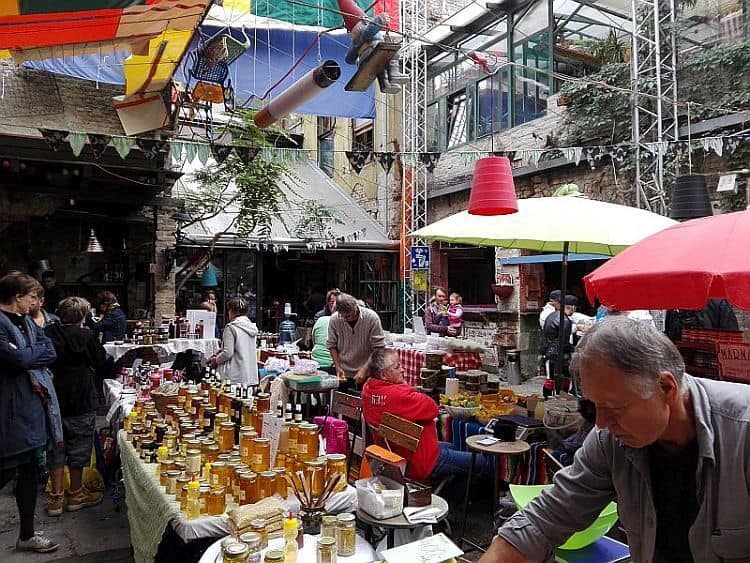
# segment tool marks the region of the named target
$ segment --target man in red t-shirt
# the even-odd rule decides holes
[[[438,414],[438,406],[432,399],[404,382],[403,373],[397,354],[393,350],[385,349],[375,349],[367,365],[367,378],[362,391],[362,406],[364,418],[368,425],[376,427],[380,424],[382,413],[387,412],[419,424],[424,427],[417,449],[413,454],[393,444],[393,450],[408,460],[407,476],[419,481],[437,480],[455,476],[467,476],[471,459],[471,453],[454,449],[452,444],[438,441],[435,420]],[[478,456],[474,472],[481,475],[490,474],[490,468],[483,456]]]

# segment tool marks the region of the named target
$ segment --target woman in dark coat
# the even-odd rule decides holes
[[[101,317],[96,317],[88,316],[87,325],[97,334],[101,333],[101,343],[105,344],[109,342],[124,340],[127,326],[127,317],[117,301],[117,297],[111,291],[102,291],[96,297],[94,304]]]
[[[0,279],[0,488],[16,478],[15,496],[19,514],[20,532],[15,548],[45,553],[56,550],[59,545],[42,534],[34,532],[34,517],[40,469],[44,466],[47,447],[50,440],[59,443],[62,439],[59,419],[55,421],[52,416],[55,410],[59,413],[55,391],[45,367],[57,359],[52,343],[27,313],[41,286],[33,277],[20,273],[11,273]]]

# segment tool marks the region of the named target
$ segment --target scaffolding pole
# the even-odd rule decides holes
[[[678,140],[677,95],[677,64],[675,14],[675,0],[631,0],[631,13],[633,28],[631,58],[631,82],[633,93],[633,142],[636,148],[635,163],[636,206],[667,215],[667,187],[672,185],[677,173],[677,162],[665,163],[666,142]]]
[[[427,76],[427,55],[418,39],[427,31],[427,3],[423,0],[402,0],[402,31],[407,41],[404,50],[405,69],[409,76],[409,81],[403,92],[404,121],[402,146],[407,155],[403,160],[401,216],[401,257],[400,261],[402,298],[401,302],[402,320],[403,327],[411,327],[413,315],[423,315],[427,304],[427,289],[415,290],[414,281],[415,272],[411,270],[411,245],[426,245],[425,240],[411,240],[411,233],[427,225],[427,177],[424,165],[418,158],[419,153],[426,152],[427,138],[426,110]],[[428,285],[430,271],[426,272]]]

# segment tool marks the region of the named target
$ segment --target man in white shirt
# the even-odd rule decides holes
[[[551,314],[555,311],[559,311],[561,306],[562,295],[560,290],[553,290],[550,294],[548,303],[546,303],[539,315],[539,320],[540,328],[544,329],[544,325],[547,318]]]

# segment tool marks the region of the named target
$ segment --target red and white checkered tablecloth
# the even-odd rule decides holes
[[[421,369],[425,366],[426,356],[425,351],[408,348],[394,348],[398,355],[400,363],[404,371],[404,378],[406,382],[415,387],[421,385],[420,375]],[[472,352],[454,352],[456,353],[445,354],[443,360],[443,365],[453,366],[459,371],[465,371],[471,369],[481,369],[483,364],[479,353]]]

